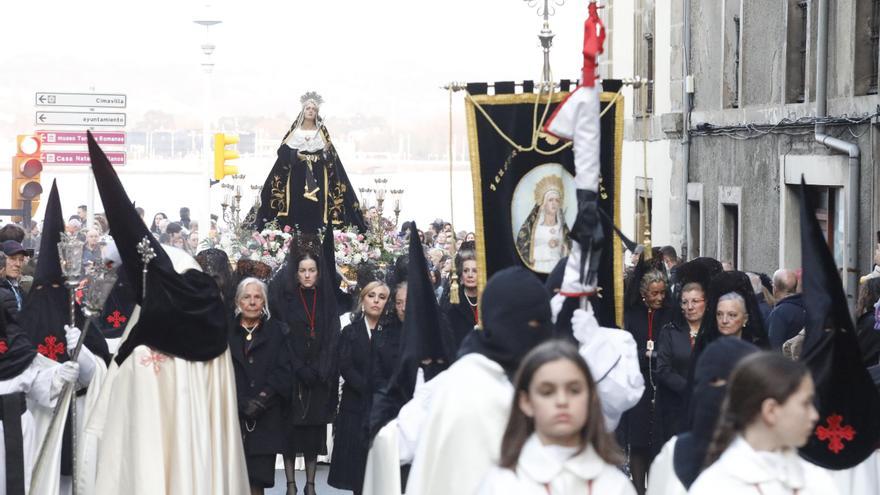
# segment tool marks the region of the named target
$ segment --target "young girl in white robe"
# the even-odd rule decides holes
[[[516,378],[516,391],[508,423],[502,440],[500,464],[489,472],[478,493],[482,495],[595,495],[636,494],[632,483],[617,467],[622,461],[619,448],[605,427],[596,384],[587,365],[574,346],[566,342],[555,340],[538,346],[524,358]]]
[[[754,354],[741,361],[732,374],[720,418],[713,441],[709,448],[706,463],[709,467],[698,477],[688,493],[695,495],[716,495],[739,494],[766,495],[836,495],[838,491],[827,471],[798,457],[797,448],[805,445],[812,433],[819,416],[814,406],[814,384],[808,369],[801,363],[795,362],[775,353],[762,352]]]

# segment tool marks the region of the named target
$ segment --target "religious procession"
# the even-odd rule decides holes
[[[432,198],[418,198],[437,214],[411,217],[385,179],[368,176],[375,188],[364,188],[331,133],[322,92],[312,88],[297,99],[295,117],[278,129],[251,205],[243,199],[228,135],[215,135],[211,175],[198,175],[207,200],[223,194],[218,211],[159,189],[144,193],[111,132],[93,126],[81,131],[37,131],[17,137],[12,208],[0,211],[0,494],[257,495],[448,495],[880,494],[880,236],[873,140],[880,117],[877,91],[880,2],[785,2],[779,7],[675,1],[671,13],[649,1],[619,2],[530,1],[544,21],[538,36],[544,59],[541,80],[449,83],[449,172],[448,211]],[[779,108],[813,111],[772,125],[734,123],[783,114],[758,106],[762,87],[740,76],[770,55],[741,51],[759,23],[761,8],[795,26],[781,37],[803,46],[803,61],[783,60],[801,79],[786,78]],[[702,64],[712,15],[727,38],[720,52],[735,65],[722,79],[724,111],[710,111],[697,88],[715,81]],[[562,13],[577,20],[577,44],[554,48],[579,62],[577,78],[556,80],[550,66],[551,18]],[[453,97],[461,92],[467,133],[467,164],[473,195],[453,187]],[[75,153],[51,147],[67,138],[85,145],[83,171],[97,195],[72,186],[47,164]],[[828,69],[844,53],[858,75],[864,43],[874,60],[865,94]],[[850,17],[864,20],[872,36],[848,45],[828,26]],[[614,55],[632,33],[632,13],[637,22],[633,68]],[[773,140],[773,145],[719,146],[720,141]],[[75,108],[76,94],[57,93],[49,101]],[[472,205],[472,216],[456,220],[453,203]],[[677,108],[654,94],[658,87],[677,95]],[[54,178],[44,199],[39,172]],[[221,21],[205,16],[195,22],[209,30]],[[98,106],[126,100],[119,96],[94,99]],[[654,39],[683,50],[672,57]],[[161,195],[161,211],[144,208]],[[179,207],[178,220],[164,212]]]

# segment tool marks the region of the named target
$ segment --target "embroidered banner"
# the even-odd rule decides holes
[[[465,101],[474,196],[480,288],[492,274],[504,268],[517,265],[526,267],[544,279],[562,257],[567,256],[570,246],[568,232],[576,216],[577,202],[573,180],[574,166],[571,146],[546,141],[543,137],[535,139],[535,132],[569,92],[538,95],[530,91],[513,95],[513,83],[495,84],[496,95],[474,94],[485,91],[486,84],[468,84],[469,95]],[[600,206],[619,226],[620,218],[619,198],[623,131],[623,99],[618,94],[620,81],[606,81],[600,100],[603,113],[601,121],[601,153]],[[613,327],[622,324],[623,270],[623,247],[610,225],[604,225],[608,245],[603,251],[599,280],[603,296],[592,301],[600,324]]]

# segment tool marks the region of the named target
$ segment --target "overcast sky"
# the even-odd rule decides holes
[[[215,46],[214,101],[220,115],[257,115],[296,114],[299,96],[306,90],[318,90],[326,99],[323,115],[383,114],[396,125],[447,115],[447,95],[438,87],[446,82],[538,79],[543,64],[537,35],[542,23],[535,10],[522,0],[456,0],[446,1],[398,0],[376,1],[352,0],[275,1],[255,0],[244,2],[215,1],[212,6],[223,23],[210,29]],[[147,110],[160,109],[179,115],[200,115],[202,87],[200,62],[205,30],[192,22],[205,2],[170,0],[154,0],[149,2],[48,0],[40,2],[6,2],[0,34],[0,127],[33,123],[35,91],[79,92],[88,90],[128,94],[129,126]],[[587,1],[568,1],[558,8],[551,25],[556,34],[552,63],[556,78],[577,78],[581,63],[580,46]]]

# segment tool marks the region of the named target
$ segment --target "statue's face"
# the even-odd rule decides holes
[[[303,108],[303,113],[305,121],[306,120],[314,121],[316,119],[318,112],[318,108],[315,104],[311,102],[307,102]]]
[[[559,212],[561,204],[561,200],[559,192],[554,191],[549,191],[545,196],[543,206],[545,213],[555,216]]]

